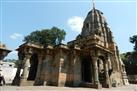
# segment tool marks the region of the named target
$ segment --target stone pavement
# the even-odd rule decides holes
[[[0,91],[137,91],[137,84],[135,85],[131,84],[133,85],[129,84],[131,85],[118,87],[112,88],[106,88],[98,89],[88,88],[76,87],[78,88],[70,87],[61,87],[47,86],[19,86],[21,87],[17,86],[2,86],[0,87]]]

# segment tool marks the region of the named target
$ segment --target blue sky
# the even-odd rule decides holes
[[[35,0],[1,0],[0,3],[0,31],[1,33],[0,38],[2,42],[2,43],[6,44],[9,49],[13,50],[13,51],[13,52],[9,54],[7,58],[13,58],[17,59],[17,52],[14,51],[16,48],[23,43],[22,41],[24,37],[33,31],[37,30],[38,29],[51,28],[52,26],[56,26],[60,28],[65,30],[67,33],[66,38],[64,42],[65,43],[74,39],[80,33],[82,25],[82,23],[85,18],[87,14],[92,8],[92,4],[91,0],[81,1],[83,0],[72,0],[74,1],[66,0],[58,1],[48,0],[50,1],[44,0],[39,0],[41,1]],[[137,1],[133,0],[134,1],[122,0],[123,1],[115,0],[104,1],[100,0],[96,0],[96,8],[103,12],[106,19],[113,33],[114,39],[116,42],[118,46],[121,53],[134,50],[133,49],[133,45],[129,41],[129,37],[133,35],[137,34],[137,30],[136,26],[137,18],[136,19],[137,13]]]

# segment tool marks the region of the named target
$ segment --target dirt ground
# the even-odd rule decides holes
[[[76,87],[78,88],[70,87],[62,87],[48,86],[2,86],[0,87],[0,91],[137,91],[137,84],[130,84],[130,85],[118,87],[106,88],[98,89],[88,88]]]

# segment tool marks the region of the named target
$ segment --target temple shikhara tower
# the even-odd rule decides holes
[[[128,83],[128,82],[123,62],[121,61],[118,48],[115,42],[114,42],[112,33],[102,12],[101,11],[96,9],[94,5],[92,10],[88,12],[86,19],[84,21],[82,30],[81,34],[78,35],[75,40],[71,41],[66,44],[61,44],[54,46],[49,45],[45,46],[36,44],[29,43],[25,43],[23,44],[17,49],[20,62],[20,66],[19,66],[15,77],[13,83],[13,85],[41,85],[62,86],[77,86],[99,88],[106,87],[108,88],[114,86],[112,87],[129,84]],[[21,70],[22,69],[24,70],[20,76]]]

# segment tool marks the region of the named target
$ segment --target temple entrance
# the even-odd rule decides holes
[[[38,61],[38,55],[37,54],[33,54],[30,60],[30,65],[31,63],[30,67],[29,76],[28,75],[28,80],[35,80],[36,75],[37,71]]]
[[[82,81],[87,83],[91,83],[92,81],[91,67],[91,59],[89,57],[85,57],[82,61],[81,63],[82,77]]]

